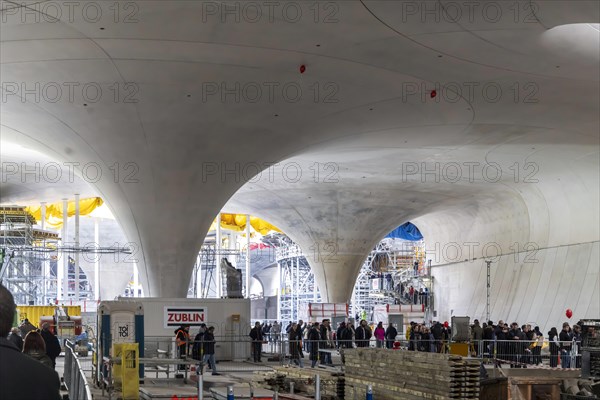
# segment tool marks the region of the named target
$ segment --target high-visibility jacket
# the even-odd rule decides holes
[[[190,338],[189,333],[184,330],[179,329],[176,333],[176,343],[178,347],[184,346],[188,343]]]

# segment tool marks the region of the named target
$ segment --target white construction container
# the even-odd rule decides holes
[[[332,322],[344,320],[348,317],[349,307],[347,303],[306,303],[300,305],[299,314],[299,318],[306,322],[320,322],[324,319],[330,319]]]
[[[190,337],[192,341],[198,332],[201,323],[215,327],[216,349],[215,357],[219,360],[243,361],[250,357],[249,333],[250,329],[250,299],[242,299],[139,298],[121,298],[114,301],[101,301],[98,307],[98,330],[100,338],[110,335],[110,344],[117,342],[139,342],[143,339],[146,356],[153,356],[157,348],[168,351],[173,347],[168,344],[174,342],[175,331],[181,324],[190,324]],[[103,346],[105,351],[111,346]],[[104,326],[108,323],[110,327]]]
[[[425,319],[424,305],[393,305],[390,304],[386,305],[375,305],[373,313],[373,323],[383,322],[385,328],[389,322],[395,323],[398,332],[405,332],[408,325],[413,321],[419,323],[423,323]]]

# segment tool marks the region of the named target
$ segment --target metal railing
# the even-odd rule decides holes
[[[512,367],[543,366],[580,369],[582,364],[582,355],[580,343],[575,341],[521,340],[483,340],[471,342],[471,355],[481,358],[486,358],[491,359],[498,363],[508,364]]]
[[[473,340],[462,343],[455,343],[442,340],[417,338],[408,340],[400,340],[400,348],[415,351],[445,353],[451,352],[451,346],[455,344],[468,346],[466,351],[468,356],[477,358],[494,363],[498,366],[505,364],[514,367],[530,367],[534,366],[556,368],[581,368],[582,354],[580,343],[576,341],[567,341],[563,342],[543,340]]]
[[[90,389],[84,370],[83,370],[79,359],[75,351],[75,344],[68,340],[65,343],[65,353],[64,376],[64,380],[69,392],[69,396],[71,399],[84,400],[92,400]]]
[[[580,369],[582,364],[582,353],[580,344],[575,341],[561,342],[557,341],[517,340],[491,340],[471,341],[464,343],[449,342],[445,340],[425,339],[421,338],[406,340],[400,335],[394,340],[386,340],[380,341],[373,338],[366,340],[350,340],[326,341],[322,340],[312,341],[307,339],[289,341],[285,334],[275,340],[265,341],[261,347],[262,351],[266,353],[277,354],[281,363],[303,364],[302,359],[308,359],[316,357],[320,363],[324,360],[326,364],[330,364],[330,354],[344,348],[371,347],[377,347],[398,350],[443,353],[451,353],[453,345],[467,345],[466,355],[475,358],[479,358],[483,361],[493,363],[498,366],[505,365],[512,367],[543,367]]]

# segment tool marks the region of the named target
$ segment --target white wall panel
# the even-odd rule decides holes
[[[600,300],[599,242],[539,250],[536,256],[538,263],[515,263],[514,255],[505,255],[492,265],[491,312],[491,319],[495,322],[501,319],[509,323],[515,321],[521,324],[528,322],[538,324],[544,333],[552,326],[559,327],[566,319],[565,312],[567,308],[571,308],[574,314],[570,322],[575,323],[582,318],[600,318]],[[454,315],[465,315],[484,321],[486,296],[485,285],[485,263],[481,260],[473,262],[434,267],[432,271],[434,278],[434,292],[437,300],[438,320],[449,320],[450,316],[449,310],[454,310]],[[453,280],[461,282],[452,284]]]

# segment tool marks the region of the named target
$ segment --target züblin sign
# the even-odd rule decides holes
[[[164,309],[164,324],[165,328],[172,327],[176,327],[183,325],[198,326],[206,321],[206,307],[182,307],[166,306]]]

